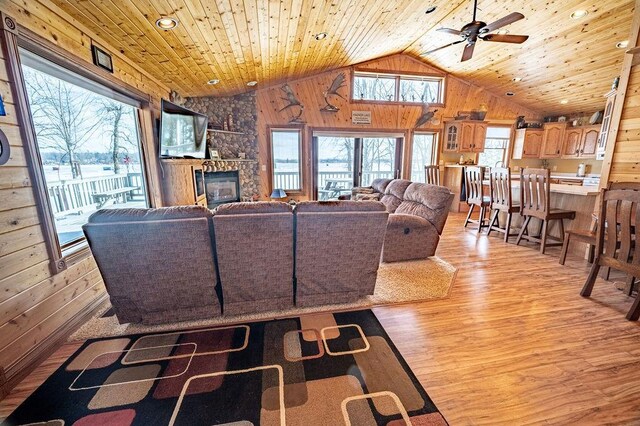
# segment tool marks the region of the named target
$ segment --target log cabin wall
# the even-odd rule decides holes
[[[313,190],[311,180],[312,167],[311,132],[313,128],[324,128],[358,130],[391,130],[400,131],[406,135],[404,148],[406,154],[411,149],[411,130],[422,111],[422,107],[417,105],[352,102],[349,99],[351,91],[351,74],[354,69],[363,70],[433,74],[446,75],[443,71],[428,65],[406,54],[397,54],[349,67],[343,68],[289,82],[291,88],[305,108],[302,118],[305,122],[305,130],[303,134],[303,167],[304,191],[299,196],[292,197],[303,200],[312,198]],[[495,95],[482,88],[447,74],[444,108],[439,108],[435,116],[441,119],[441,124],[432,128],[421,127],[420,130],[441,132],[443,119],[454,117],[458,111],[467,111],[478,108],[484,102],[489,107],[485,121],[503,124],[513,124],[519,115],[523,115],[530,121],[541,119],[541,114],[534,110],[526,108],[507,98]],[[279,111],[285,104],[282,98],[284,94],[280,85],[257,90],[258,128],[258,141],[261,169],[260,174],[262,194],[262,199],[267,199],[272,189],[269,184],[270,165],[267,127],[287,125],[291,116],[297,111]],[[347,75],[346,87],[339,90],[347,100],[331,98],[340,109],[337,113],[320,112],[325,103],[323,93],[327,90],[336,76],[343,71]],[[371,125],[352,125],[351,120],[351,111],[371,111],[372,119]],[[404,174],[406,170],[408,156],[404,154],[404,161]]]
[[[0,48],[0,93],[4,99],[7,115],[0,118],[0,127],[10,140],[11,158],[7,164],[0,166],[0,397],[15,383],[29,366],[48,353],[54,345],[96,308],[106,297],[105,286],[92,256],[55,275],[49,271],[49,259],[36,204],[36,197],[32,184],[14,101],[16,89],[8,77],[6,59]],[[1,11],[14,18],[19,25],[41,36],[87,62],[91,68],[91,43],[98,41],[64,15],[34,2],[4,1],[0,7]],[[118,79],[151,95],[153,105],[158,105],[160,97],[168,97],[168,90],[119,56],[114,55],[114,74]],[[117,52],[116,48],[99,42],[109,52]]]

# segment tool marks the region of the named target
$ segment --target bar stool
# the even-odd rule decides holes
[[[435,165],[426,165],[425,168],[425,183],[440,186],[440,173],[439,166]]]
[[[540,252],[544,255],[546,247],[562,245],[564,234],[564,219],[575,219],[576,211],[572,211],[550,208],[550,173],[549,169],[543,169],[527,168],[521,170],[520,185],[521,215],[524,215],[524,222],[517,239],[516,243],[518,246],[522,239],[540,244]],[[528,227],[532,218],[536,218],[541,220],[542,224],[540,235],[534,237],[528,233]],[[559,221],[561,230],[562,239],[548,235],[549,222],[555,220]],[[554,241],[558,243],[547,243],[548,239]]]
[[[511,175],[510,168],[496,168],[491,168],[490,177],[490,196],[492,213],[487,234],[490,235],[491,231],[495,231],[504,233],[504,241],[507,242],[510,236],[518,236],[518,233],[512,234],[510,233],[513,214],[520,212],[520,205],[514,205],[512,198]],[[504,228],[500,228],[499,215],[501,212],[506,214],[506,223]]]
[[[483,179],[485,168],[483,167],[465,167],[465,181],[466,201],[469,206],[469,211],[463,227],[467,227],[468,223],[478,223],[478,232],[489,226],[486,222],[485,216],[486,208],[490,206],[491,200],[489,196],[485,196],[484,193]],[[480,207],[480,212],[478,220],[471,219],[475,206]]]

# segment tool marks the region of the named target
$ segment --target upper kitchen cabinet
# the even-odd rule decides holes
[[[562,156],[562,152],[564,139],[564,134],[566,127],[566,123],[562,122],[563,123],[545,123],[544,128],[542,148],[540,158],[558,158]]]
[[[530,128],[526,128],[522,129],[517,129],[515,133],[514,146],[512,158],[514,159],[535,158],[539,158],[542,144],[544,131],[542,129]]]

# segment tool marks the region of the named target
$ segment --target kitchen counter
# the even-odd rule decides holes
[[[565,194],[585,196],[595,196],[599,194],[599,190],[598,186],[583,186],[579,185],[559,184],[551,184],[550,189],[551,193]],[[514,195],[519,191],[520,185],[519,179],[517,180],[512,180],[512,187],[514,191]],[[489,185],[489,179],[482,182],[488,187]]]

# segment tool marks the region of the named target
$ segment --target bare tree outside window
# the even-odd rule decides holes
[[[93,137],[101,124],[101,120],[97,113],[92,114],[87,112],[95,111],[96,95],[24,66],[25,79],[31,110],[39,145],[42,147],[64,152],[66,156],[66,161],[71,166],[72,178],[78,178],[78,169],[74,166],[77,151]]]

